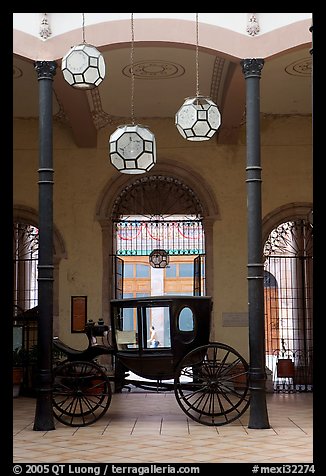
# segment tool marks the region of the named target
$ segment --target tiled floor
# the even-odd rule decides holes
[[[267,400],[270,429],[248,429],[249,410],[242,418],[228,425],[217,427],[208,427],[188,419],[177,403],[173,393],[148,393],[136,392],[114,394],[110,407],[105,415],[91,426],[76,428],[69,427],[56,422],[56,429],[48,432],[33,431],[33,423],[35,411],[35,399],[20,397],[14,399],[14,462],[37,463],[173,463],[219,463],[223,462],[270,463],[313,463],[312,439],[313,427],[312,414],[313,394],[267,394]]]

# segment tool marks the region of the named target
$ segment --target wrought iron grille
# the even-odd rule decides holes
[[[14,253],[14,271],[13,275],[14,279],[14,305],[19,306],[22,310],[27,310],[37,305],[38,283],[37,279],[38,275],[37,264],[38,266],[38,251],[39,247],[38,230],[37,228],[29,224],[21,223],[15,223],[13,237],[14,241],[13,245]]]
[[[13,348],[22,347],[26,356],[23,362],[23,380],[21,394],[28,395],[33,392],[33,367],[36,357],[37,332],[38,310],[37,306],[38,302],[38,256],[39,244],[38,229],[32,225],[23,223],[14,223],[13,236],[13,277],[14,281],[13,290],[14,294],[13,299]]]
[[[167,216],[171,217],[174,215],[195,215],[198,217],[203,217],[203,208],[199,199],[191,188],[187,185],[179,180],[172,177],[161,175],[149,175],[138,179],[123,189],[115,201],[113,206],[112,217],[117,220],[121,219],[124,216],[133,216],[140,215],[147,219],[153,220],[157,216]]]
[[[313,228],[305,219],[282,223],[272,231],[264,247],[265,269],[264,283],[265,303],[266,364],[271,371],[275,390],[287,392],[296,391],[311,391],[313,387],[312,375],[313,367],[313,304],[312,300],[313,233]]]
[[[164,249],[170,255],[201,255],[205,253],[204,244],[204,232],[201,220],[168,221],[168,220],[139,221],[135,220],[123,220],[114,222],[117,247],[116,254],[119,256],[143,256],[150,255],[153,249]]]

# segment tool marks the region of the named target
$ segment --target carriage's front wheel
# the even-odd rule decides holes
[[[77,361],[75,362],[65,362],[54,369],[53,375],[54,379],[53,384],[53,409],[55,418],[65,425],[72,426],[84,426],[92,424],[104,414],[110,405],[112,394],[110,383],[108,378],[100,366],[93,362]]]
[[[227,424],[239,418],[247,409],[250,403],[249,392],[248,364],[245,360],[236,350],[229,346],[221,343],[211,343],[192,350],[181,360],[176,371],[174,383],[174,389],[177,402],[185,413],[192,419],[202,424],[216,426]]]

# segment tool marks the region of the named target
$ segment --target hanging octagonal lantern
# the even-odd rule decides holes
[[[157,268],[165,268],[169,263],[169,255],[166,250],[160,249],[155,249],[150,253],[149,258],[149,262],[152,267]]]
[[[109,149],[110,161],[115,168],[122,173],[131,174],[138,174],[147,172],[156,164],[156,144],[154,134],[145,126],[134,124],[127,125],[120,125],[110,137],[109,142]]]
[[[209,140],[219,128],[221,124],[221,115],[217,106],[212,100],[211,98],[202,96],[197,96],[195,97],[187,98],[175,116],[175,123],[180,134],[186,139],[192,141],[200,141]]]
[[[105,63],[102,54],[93,46],[87,43],[83,43],[71,48],[69,52],[63,57],[61,69],[65,79],[72,87],[79,89],[92,89],[98,86],[103,80],[105,76]]]

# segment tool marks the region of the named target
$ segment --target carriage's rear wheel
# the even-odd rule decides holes
[[[210,344],[199,347],[188,353],[181,361],[176,371],[174,383],[175,396],[182,410],[192,419],[202,424],[216,426],[227,424],[239,418],[247,409],[249,405],[249,391],[248,364],[240,354],[230,346],[220,343],[210,343]]]
[[[74,362],[65,362],[54,369],[53,396],[53,409],[55,418],[65,425],[72,426],[84,426],[92,424],[100,418],[106,411],[110,405],[112,394],[110,383],[108,378],[100,366],[93,362],[79,361]]]

